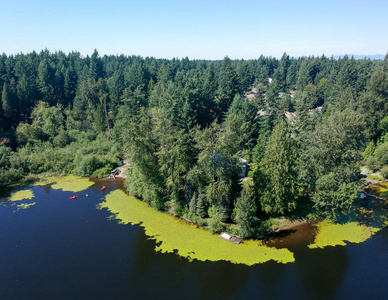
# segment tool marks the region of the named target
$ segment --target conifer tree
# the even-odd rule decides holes
[[[2,99],[1,97],[2,103],[2,110],[4,114],[5,117],[7,118],[11,116],[12,109],[11,108],[9,96],[8,86],[6,82],[4,82],[3,86],[2,95]]]
[[[196,206],[196,214],[201,217],[204,218],[206,215],[207,209],[207,205],[206,198],[205,194],[201,193],[199,193]]]
[[[256,208],[254,198],[246,189],[242,189],[241,196],[237,199],[236,206],[236,210],[237,210],[235,219],[237,224],[239,228],[239,235],[244,238],[251,237],[254,233],[254,229],[256,224],[258,220],[256,216]]]
[[[235,95],[239,92],[239,88],[237,80],[237,76],[235,71],[232,66],[231,60],[229,57],[225,57],[218,77],[218,88],[216,102],[218,107],[219,113],[227,111],[228,107],[232,102]]]
[[[16,125],[18,122],[17,105],[18,107],[17,99],[14,92],[6,82],[4,82],[2,93],[2,109],[5,119],[9,122],[6,122],[10,125]]]
[[[296,179],[297,175],[295,165],[295,143],[290,135],[290,131],[285,121],[282,121],[276,125],[273,132],[268,141],[263,159],[261,163],[261,173],[262,175],[260,179],[261,193],[260,201],[262,209],[267,213],[274,214],[283,214],[291,211],[295,209],[296,205],[295,197],[297,192],[296,185]]]

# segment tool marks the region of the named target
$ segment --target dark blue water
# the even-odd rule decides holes
[[[285,265],[271,262],[250,267],[222,262],[190,262],[174,254],[154,253],[155,242],[147,239],[140,226],[122,225],[106,220],[110,214],[105,210],[97,210],[96,206],[106,194],[120,185],[118,181],[99,181],[86,191],[78,193],[80,197],[73,200],[68,199],[73,193],[53,190],[48,187],[34,187],[35,198],[24,203],[36,202],[35,206],[12,213],[16,209],[8,204],[0,206],[0,299],[252,299],[388,299],[388,228],[384,229],[364,243],[318,249],[308,249],[300,236],[288,246],[295,254],[296,262]],[[102,185],[109,186],[104,192],[99,189]]]

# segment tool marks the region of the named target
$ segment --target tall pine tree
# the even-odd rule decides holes
[[[296,202],[295,197],[297,193],[297,189],[296,182],[297,174],[295,166],[295,143],[292,137],[289,128],[284,120],[275,126],[274,130],[268,141],[263,159],[260,168],[259,184],[261,193],[260,202],[262,208],[266,213],[275,214],[282,214],[293,211],[296,206]]]

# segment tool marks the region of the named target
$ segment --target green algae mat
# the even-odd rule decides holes
[[[75,192],[79,192],[87,189],[94,184],[94,183],[89,180],[89,178],[84,178],[72,175],[68,175],[64,176],[56,176],[44,178],[40,181],[34,184],[33,186],[41,186],[45,185],[52,184],[51,188],[58,190]],[[27,190],[22,190],[12,193],[7,200],[11,202],[21,201],[25,200],[29,200],[35,197],[35,196],[32,190],[26,189]],[[16,210],[14,212],[21,210],[27,209],[35,205],[36,201],[32,203],[23,203],[18,205],[14,204],[10,205],[16,207]]]
[[[73,175],[67,175],[63,176],[56,176],[45,178],[38,182],[33,185],[38,186],[52,184],[52,188],[57,190],[61,189],[63,191],[79,192],[87,189],[95,183],[91,182],[89,178],[85,178]]]
[[[7,199],[12,203],[11,206],[16,207],[16,210],[12,211],[14,212],[18,212],[16,211],[27,209],[36,204],[36,202],[29,203],[25,203],[17,204],[15,202],[26,200],[30,200],[35,197],[33,191],[29,190],[23,190],[12,193],[11,196]]]
[[[374,208],[369,210],[361,206],[359,207],[355,206],[346,214],[344,214],[342,222],[335,222],[331,220],[325,220],[320,222],[316,225],[318,230],[313,244],[309,245],[309,248],[323,248],[327,246],[335,246],[339,245],[344,246],[346,242],[353,243],[361,243],[372,237],[376,233],[386,226],[387,226],[387,211],[382,206],[374,205]]]
[[[23,203],[19,205],[16,205],[17,210],[13,212],[15,212],[21,210],[27,209],[36,204],[36,202],[34,202],[27,204],[28,203]]]
[[[369,186],[369,188],[372,192],[372,194],[373,194],[380,197],[388,198],[388,182],[384,182],[382,183],[374,184]]]
[[[339,245],[344,246],[346,245],[345,241],[352,243],[359,243],[363,242],[369,238],[375,233],[382,229],[382,228],[363,225],[358,222],[351,222],[343,224],[334,223],[334,222],[330,220],[326,220],[317,224],[318,231],[317,235],[313,244],[309,245],[309,248],[323,248],[329,246],[335,246]]]
[[[202,228],[188,223],[152,208],[146,203],[126,194],[120,190],[116,190],[107,195],[104,202],[98,204],[99,209],[106,209],[114,215],[111,216],[122,224],[139,224],[144,228],[145,234],[156,241],[155,250],[164,253],[176,253],[191,260],[196,259],[202,261],[219,261],[223,260],[239,264],[253,265],[271,260],[282,263],[294,262],[293,253],[284,248],[280,249],[269,247],[260,241],[246,240],[242,244],[237,245],[221,239],[217,236]],[[364,212],[368,217],[362,216],[362,208],[346,222],[342,224],[329,220],[320,221],[317,225],[317,234],[313,244],[307,246],[312,249],[330,246],[343,246],[347,243],[359,243],[363,242],[387,225],[386,220],[386,212],[380,213],[372,211]],[[361,219],[365,217],[369,222]]]
[[[9,199],[9,201],[15,201],[28,200],[34,198],[34,194],[33,191],[29,190],[22,190],[20,191],[19,191],[12,193]]]
[[[198,228],[172,216],[154,209],[147,204],[131,196],[126,195],[122,190],[116,190],[107,195],[105,201],[98,206],[99,209],[106,209],[110,212],[123,224],[139,224],[144,228],[146,235],[158,242],[155,250],[164,253],[171,253],[175,252],[179,255],[188,258],[189,260],[196,259],[202,261],[219,261],[223,260],[241,264],[252,265],[272,260],[282,263],[294,262],[294,254],[287,249],[279,249],[267,247],[261,241],[244,241],[244,243],[239,245],[234,244],[219,238],[203,228]]]

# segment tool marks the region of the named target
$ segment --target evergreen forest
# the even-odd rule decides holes
[[[34,174],[74,174],[82,176],[106,177],[123,157],[128,167],[125,184],[126,190],[156,208],[210,227],[213,232],[225,231],[224,224],[236,224],[231,230],[242,237],[256,237],[260,232],[261,224],[270,217],[289,216],[307,210],[310,217],[325,217],[334,218],[349,209],[359,198],[360,170],[374,178],[388,178],[388,54],[384,60],[356,59],[346,56],[336,59],[323,56],[294,58],[284,53],[281,59],[261,56],[253,60],[233,60],[227,57],[219,61],[180,59],[159,59],[151,57],[116,55],[100,56],[96,49],[91,56],[83,56],[78,52],[65,53],[46,51],[0,56],[0,186],[5,187]]]

